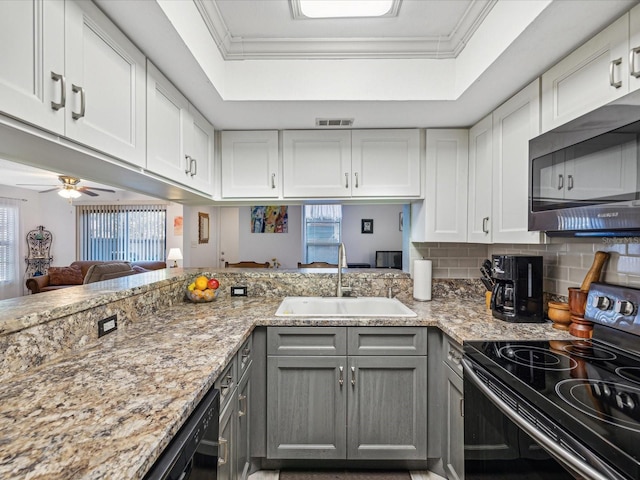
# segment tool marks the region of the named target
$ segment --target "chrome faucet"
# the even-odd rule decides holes
[[[352,287],[344,287],[342,284],[342,269],[347,267],[347,263],[346,252],[344,244],[340,243],[339,247],[338,256],[338,274],[336,294],[337,297],[343,297],[345,292],[350,292]]]

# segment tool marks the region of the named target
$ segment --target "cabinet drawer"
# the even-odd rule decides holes
[[[267,330],[267,355],[298,355],[326,356],[346,355],[346,345],[347,331],[346,327],[274,327]]]
[[[236,357],[237,367],[237,376],[239,380],[243,375],[250,365],[253,357],[252,350],[253,343],[252,342],[252,335],[243,343],[238,352]]]
[[[463,354],[463,350],[461,345],[447,336],[443,334],[443,362],[447,365],[462,378],[463,372],[463,368],[461,361]]]
[[[425,328],[417,327],[351,327],[348,331],[348,355],[391,355],[395,356],[404,355],[410,355],[414,356],[427,354],[427,337]]]
[[[232,396],[231,394],[236,389],[238,379],[236,369],[236,358],[234,357],[225,368],[214,384],[214,387],[220,391],[220,409],[222,410]]]

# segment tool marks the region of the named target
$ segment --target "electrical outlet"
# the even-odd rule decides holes
[[[231,295],[232,297],[239,296],[247,296],[247,287],[245,286],[232,286],[231,289]]]
[[[98,321],[98,336],[99,338],[113,331],[117,330],[117,315],[114,315]]]

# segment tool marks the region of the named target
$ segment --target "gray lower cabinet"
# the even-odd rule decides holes
[[[250,365],[248,366],[238,384],[237,397],[237,429],[236,448],[237,478],[243,480],[247,478],[250,465],[250,436],[251,432],[250,425],[251,389],[251,384]]]
[[[267,335],[267,457],[273,459],[334,459],[427,460],[427,377],[426,330],[421,328],[397,327],[339,327],[325,330],[321,327],[275,327],[269,329]],[[363,355],[358,352],[383,352],[379,355]],[[298,355],[282,355],[281,352],[294,352]]]
[[[236,464],[233,459],[234,457],[236,441],[235,434],[235,423],[237,408],[235,401],[229,401],[221,411],[219,423],[219,443],[217,480],[236,480]]]
[[[445,392],[446,398],[445,403],[446,413],[445,417],[446,425],[446,442],[444,456],[445,470],[448,478],[451,480],[464,480],[464,424],[463,401],[463,379],[446,364],[443,367],[445,371],[446,385]]]
[[[445,335],[443,335],[442,351],[443,355],[442,367],[444,372],[443,378],[444,382],[444,423],[444,430],[443,461],[446,474],[449,480],[464,480],[464,407],[463,370],[461,360],[463,355],[462,346]]]

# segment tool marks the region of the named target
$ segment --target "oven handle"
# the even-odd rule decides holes
[[[604,476],[592,467],[545,435],[522,417],[517,414],[478,377],[475,372],[471,363],[464,357],[462,361],[464,368],[464,375],[504,413],[508,417],[520,428],[542,446],[549,453],[561,463],[573,471],[591,480],[611,480],[611,476]]]

